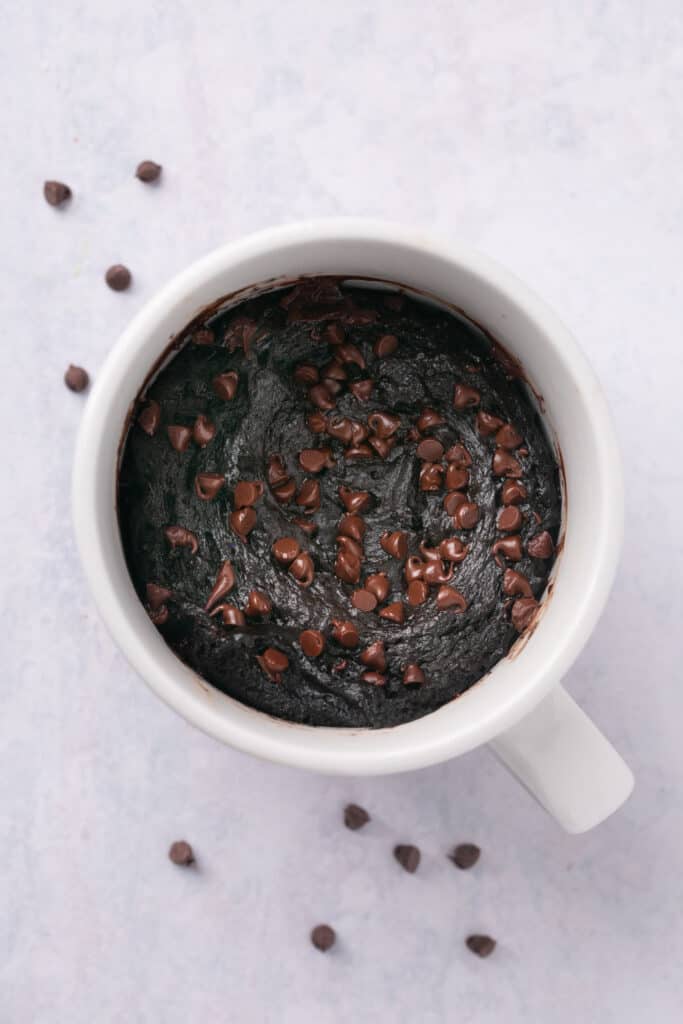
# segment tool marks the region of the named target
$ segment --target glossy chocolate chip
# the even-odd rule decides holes
[[[144,160],[138,164],[135,174],[138,179],[144,183],[151,183],[158,180],[162,171],[162,166],[151,160]]]
[[[345,342],[335,348],[335,355],[336,359],[343,363],[353,363],[361,369],[365,368],[366,364],[361,352],[355,344]]]
[[[497,529],[504,532],[516,532],[522,527],[523,517],[521,511],[517,506],[511,505],[500,509],[497,519]]]
[[[295,538],[287,537],[282,537],[274,542],[271,549],[274,557],[277,562],[282,565],[289,565],[297,556],[301,549],[299,543]]]
[[[293,575],[297,582],[301,587],[306,588],[312,585],[314,578],[314,566],[312,558],[310,554],[301,551],[294,559],[289,566],[289,573]]]
[[[348,378],[348,373],[340,361],[335,357],[323,366],[320,371],[321,377],[325,380],[326,386],[330,387],[328,381],[345,382]]]
[[[327,430],[327,421],[321,412],[315,412],[307,415],[306,420],[307,425],[311,432],[318,434],[323,433]]]
[[[109,267],[106,272],[105,276],[105,280],[110,289],[119,292],[126,290],[131,285],[132,277],[130,270],[122,264],[117,264]]]
[[[343,620],[333,620],[332,625],[333,626],[332,633],[333,638],[343,647],[348,649],[355,648],[359,642],[359,635],[354,622]]]
[[[244,610],[245,614],[250,617],[267,617],[272,611],[272,602],[269,596],[263,592],[258,590],[250,590]]]
[[[248,535],[254,528],[257,521],[257,513],[252,507],[244,507],[232,511],[229,517],[229,523],[231,528],[240,538],[245,543]]]
[[[516,479],[522,476],[523,472],[522,467],[516,458],[503,448],[496,448],[492,461],[492,468],[494,476]]]
[[[181,866],[191,866],[195,861],[195,859],[192,848],[186,841],[176,841],[171,846],[168,852],[169,859],[176,865]]]
[[[314,473],[320,473],[323,469],[333,467],[335,462],[330,448],[321,448],[319,449],[304,449],[299,454],[299,462],[305,472]]]
[[[171,590],[167,588],[150,582],[146,584],[146,596],[147,602],[150,608],[155,611],[161,608],[168,600],[172,598],[173,594]]]
[[[319,409],[324,411],[328,411],[334,408],[336,404],[335,398],[325,384],[319,383],[310,388],[308,392],[308,396],[311,402]]]
[[[480,401],[480,393],[475,388],[459,383],[454,386],[453,403],[456,410],[461,411],[477,406]]]
[[[373,435],[368,438],[368,443],[374,450],[379,457],[383,459],[387,458],[394,446],[396,440],[394,437],[388,438],[383,438]]]
[[[386,412],[376,412],[367,417],[367,422],[369,427],[379,438],[388,438],[395,434],[400,427],[401,423],[400,417]]]
[[[383,673],[386,669],[386,656],[385,645],[383,641],[376,641],[363,650],[359,656],[362,663],[368,668],[376,670]]]
[[[309,536],[313,536],[318,530],[318,526],[315,522],[299,517],[295,517],[290,521]]]
[[[533,593],[527,578],[522,574],[510,568],[506,568],[503,578],[503,592],[509,596],[517,596],[532,597]]]
[[[333,418],[327,421],[325,429],[328,435],[334,439],[339,441],[346,445],[351,444],[353,436],[353,421],[345,416],[338,418]]]
[[[474,866],[479,860],[481,851],[475,844],[469,843],[464,843],[456,846],[448,857],[460,870],[468,870]]]
[[[340,499],[347,511],[351,513],[359,513],[367,510],[371,503],[370,493],[366,491],[351,491],[348,487],[341,485],[338,492]]]
[[[496,942],[491,937],[484,935],[471,935],[466,940],[467,948],[481,958],[486,958],[495,950]]]
[[[344,453],[344,458],[348,460],[358,460],[372,458],[373,454],[372,448],[368,445],[363,443],[347,448]]]
[[[222,474],[206,473],[199,473],[195,479],[195,492],[200,499],[205,501],[209,501],[214,499],[225,484],[225,479]]]
[[[186,426],[170,425],[166,428],[169,441],[174,450],[180,453],[184,453],[189,448],[192,438],[192,430]]]
[[[343,549],[338,551],[335,561],[334,568],[335,575],[344,582],[356,585],[360,581],[361,565],[361,561],[357,556],[346,550]]]
[[[445,510],[449,515],[454,516],[461,505],[465,504],[467,500],[466,496],[461,491],[451,491],[444,496],[443,502],[443,506]]]
[[[289,659],[284,653],[275,648],[269,647],[261,655],[257,655],[256,659],[263,670],[273,682],[281,682],[282,673],[288,669],[289,665]]]
[[[371,820],[370,816],[366,810],[358,805],[350,804],[344,808],[344,823],[347,828],[356,831],[363,827]]]
[[[192,555],[196,555],[198,550],[198,540],[194,533],[187,529],[181,526],[168,526],[164,531],[166,538],[173,549],[180,547],[189,547]]]
[[[373,353],[379,358],[385,358],[393,354],[398,349],[398,338],[394,335],[390,334],[386,334],[377,339],[373,346]]]
[[[438,462],[443,458],[444,450],[443,445],[437,440],[433,438],[426,438],[420,442],[416,450],[416,456],[425,462],[430,463]]]
[[[210,613],[212,617],[220,614],[224,625],[232,627],[244,627],[247,623],[243,612],[233,604],[219,604]]]
[[[502,486],[501,495],[501,500],[503,505],[516,505],[527,499],[527,488],[520,482],[513,479],[506,479]]]
[[[416,846],[407,844],[400,844],[394,847],[394,857],[404,870],[410,873],[415,873],[419,865],[421,859],[419,850]]]
[[[464,560],[467,554],[468,549],[460,539],[456,537],[450,537],[442,540],[439,546],[439,553],[440,557],[453,563],[458,564]]]
[[[423,570],[422,577],[427,584],[432,585],[440,584],[448,582],[452,577],[454,572],[452,564],[447,570],[444,563],[440,560],[431,560],[425,563]]]
[[[268,457],[266,476],[270,487],[276,487],[288,481],[289,477],[281,455],[277,454],[273,454]]]
[[[356,540],[345,535],[339,534],[336,538],[336,542],[340,550],[352,555],[357,559],[362,560],[364,555],[362,542]]]
[[[87,388],[89,381],[88,373],[81,367],[70,364],[64,375],[64,384],[72,391],[78,393],[83,391]]]
[[[58,207],[71,198],[72,192],[69,186],[61,182],[49,180],[44,182],[43,191],[44,197],[48,204],[54,207]]]
[[[446,489],[450,491],[454,491],[463,490],[467,488],[469,484],[469,471],[465,468],[461,468],[453,463],[447,465],[445,480],[444,484]]]
[[[338,323],[331,323],[326,326],[322,333],[322,340],[334,346],[343,344],[345,337],[345,332],[342,326]]]
[[[355,446],[361,445],[368,437],[369,433],[368,427],[364,424],[358,421],[352,420],[352,444]]]
[[[262,481],[239,481],[234,489],[233,500],[235,508],[239,509],[252,506],[262,497],[264,489]]]
[[[482,437],[490,437],[496,434],[499,429],[503,426],[503,420],[491,413],[480,410],[477,415],[475,422],[476,429]]]
[[[382,618],[388,621],[399,624],[403,624],[405,620],[405,610],[404,605],[400,602],[394,602],[381,609],[378,614]]]
[[[316,658],[321,654],[325,646],[324,636],[320,631],[310,629],[302,631],[299,635],[299,643],[302,650],[305,655],[310,658]]]
[[[373,670],[366,670],[361,675],[361,680],[375,686],[382,686],[386,685],[387,679],[386,675]]]
[[[425,682],[425,674],[417,663],[410,663],[405,668],[403,674],[403,685],[423,685]]]
[[[231,371],[215,376],[212,381],[212,387],[215,394],[220,398],[224,400],[233,400],[237,391],[239,379],[237,372]]]
[[[441,488],[443,480],[444,469],[440,464],[436,463],[424,462],[421,467],[419,477],[419,489],[423,492],[436,492]]]
[[[548,531],[542,531],[529,539],[526,546],[527,552],[531,557],[541,559],[548,559],[552,557],[554,553],[554,545],[551,536]]]
[[[273,488],[272,491],[274,498],[281,504],[285,504],[291,501],[294,497],[296,490],[296,482],[292,479],[287,479],[285,482]]]
[[[417,556],[411,556],[406,559],[404,567],[404,578],[408,584],[409,583],[415,580],[422,579],[424,571],[425,565]]]
[[[400,560],[404,560],[407,556],[408,550],[408,535],[405,531],[400,530],[396,531],[384,531],[380,537],[380,544],[384,551],[391,556]]]
[[[513,450],[521,445],[523,440],[522,436],[517,431],[512,424],[508,423],[500,427],[495,436],[496,444],[500,447],[509,450]]]
[[[353,395],[360,401],[368,401],[371,397],[374,386],[374,380],[367,378],[369,379],[357,380],[350,385],[350,389]]]
[[[249,354],[251,342],[254,340],[257,328],[256,322],[248,316],[237,316],[228,326],[223,339],[224,345],[228,347],[231,352],[241,348],[247,357]]]
[[[141,429],[150,436],[154,436],[160,424],[161,418],[161,411],[159,403],[150,399],[137,417],[137,422]]]
[[[306,479],[303,483],[296,497],[296,504],[306,509],[317,510],[320,506],[320,483],[316,480],[312,480]]]
[[[374,611],[377,606],[377,598],[371,591],[364,589],[359,589],[354,591],[351,597],[351,604],[360,611],[367,613]]]
[[[479,520],[480,515],[478,506],[474,503],[470,502],[465,502],[458,507],[454,515],[454,519],[458,527],[462,529],[470,529],[474,528]]]
[[[204,609],[207,612],[233,589],[235,582],[235,576],[233,567],[230,560],[224,561],[219,570],[212,590],[207,599]]]
[[[514,534],[497,540],[492,546],[492,552],[495,557],[497,563],[502,566],[500,555],[512,561],[519,561],[522,557],[522,543],[520,535]]]
[[[417,429],[423,433],[445,423],[445,419],[434,409],[430,407],[425,407],[422,411],[416,423]]]
[[[460,469],[466,469],[472,465],[472,459],[465,446],[460,443],[456,443],[449,448],[445,454],[445,458],[449,466],[452,465]]]
[[[315,366],[308,364],[300,364],[295,369],[293,375],[295,381],[304,385],[311,386],[319,382],[319,374],[318,370]]]
[[[314,927],[311,932],[311,941],[315,948],[322,952],[327,952],[334,944],[336,940],[336,935],[333,929],[329,925],[321,924]]]
[[[161,626],[167,622],[170,614],[168,607],[166,605],[162,605],[161,607],[155,610],[150,608],[148,610],[148,615],[150,619],[155,626]]]
[[[194,442],[201,448],[206,447],[214,437],[216,433],[216,427],[205,415],[201,414],[197,416],[192,429],[192,435]]]
[[[364,537],[367,527],[365,522],[361,516],[354,514],[346,514],[340,520],[338,527],[339,534],[349,537],[360,542]]]
[[[427,600],[429,591],[426,583],[422,579],[417,579],[410,582],[407,588],[406,596],[408,602],[412,607],[416,607],[422,604]]]
[[[442,611],[447,610],[451,610],[460,613],[465,611],[467,607],[467,601],[461,593],[451,586],[444,585],[439,588],[436,598],[436,604],[438,609]]]

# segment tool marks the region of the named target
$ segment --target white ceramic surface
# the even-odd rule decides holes
[[[576,5],[531,0],[442,3],[348,0],[343,4],[165,0],[6,5],[0,42],[8,98],[0,117],[3,327],[0,351],[2,683],[0,687],[0,1019],[11,1024],[188,1024],[346,1024],[348,1020],[432,1024],[677,1023],[683,1003],[683,856],[680,511],[683,501],[677,422],[683,371],[680,321],[683,11],[678,0],[642,4],[595,0]],[[589,357],[614,414],[627,482],[625,546],[615,585],[600,622],[564,683],[632,765],[639,783],[621,812],[584,836],[568,837],[497,765],[485,747],[420,771],[368,778],[332,777],[271,764],[212,741],[162,704],[125,662],[95,608],[74,546],[70,486],[76,432],[89,396],[66,393],[61,380],[67,362],[81,363],[95,379],[116,338],[159,287],[206,251],[271,224],[348,213],[416,223],[447,239],[464,239],[514,270],[557,310]],[[484,851],[476,872],[455,872],[444,853],[462,839],[478,842]],[[308,946],[308,930],[320,919],[333,923],[340,937],[334,955],[323,958]],[[198,872],[180,873],[164,857],[169,842],[182,836],[194,843]],[[63,178],[75,191],[68,211],[49,209],[40,196],[45,177]],[[393,863],[391,846],[416,841],[424,853],[419,873],[410,878]],[[499,939],[494,958],[482,963],[466,952],[462,938],[476,928]],[[351,799],[368,806],[373,825],[353,836],[340,823],[341,808]],[[127,262],[135,275],[131,292],[115,295],[101,281],[108,264]],[[165,165],[160,187],[145,188],[131,173],[147,157]]]

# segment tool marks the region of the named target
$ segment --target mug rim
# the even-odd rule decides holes
[[[73,513],[77,541],[84,570],[102,618],[120,649],[152,690],[190,722],[221,742],[270,760],[338,774],[378,774],[425,766],[464,752],[490,740],[527,714],[563,676],[586,642],[604,606],[617,567],[623,529],[622,481],[618,446],[606,402],[590,366],[568,330],[542,300],[505,268],[468,246],[439,241],[402,225],[359,218],[331,218],[270,228],[218,248],[176,275],[138,312],[111,351],[92,389],[78,435],[73,474]],[[583,603],[542,666],[531,669],[524,650],[514,657],[518,666],[525,664],[524,676],[506,689],[490,685],[499,666],[512,664],[510,653],[460,697],[422,718],[384,729],[354,729],[303,725],[274,717],[245,705],[210,686],[173,653],[150,622],[132,586],[119,541],[119,554],[129,586],[127,591],[116,584],[111,539],[111,518],[118,534],[116,502],[107,501],[101,463],[115,435],[117,452],[125,423],[113,421],[114,409],[132,360],[182,295],[193,295],[202,284],[250,259],[306,243],[333,243],[343,241],[379,243],[428,254],[472,274],[534,320],[547,343],[562,355],[563,368],[585,400],[602,486],[602,507],[594,525],[592,578],[586,581]],[[512,675],[523,675],[516,666]]]

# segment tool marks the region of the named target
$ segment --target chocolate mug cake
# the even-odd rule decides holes
[[[463,317],[402,294],[346,284],[335,278],[310,278],[198,317],[178,338],[172,355],[139,399],[123,448],[118,483],[118,512],[125,557],[136,590],[169,647],[205,680],[243,703],[280,718],[314,725],[378,728],[406,722],[429,713],[464,692],[505,656],[520,633],[532,627],[555,556],[562,504],[558,465],[534,402],[517,365],[489,336]]]

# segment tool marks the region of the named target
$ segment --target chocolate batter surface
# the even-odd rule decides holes
[[[452,315],[404,297],[315,278],[295,287],[266,294],[188,326],[178,351],[141,397],[123,452],[119,481],[119,521],[126,559],[135,588],[170,648],[206,680],[243,703],[284,719],[317,725],[380,728],[419,718],[453,699],[486,674],[533,619],[553,562],[561,514],[558,466],[527,387],[479,329]],[[370,495],[358,512],[344,508],[339,487]],[[390,581],[387,588],[366,578],[383,572]],[[294,521],[315,524],[313,535]]]

